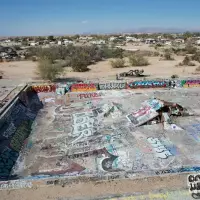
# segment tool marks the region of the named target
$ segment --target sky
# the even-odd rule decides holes
[[[87,33],[109,33],[139,31],[144,28],[157,29],[163,28],[167,29],[169,28],[193,30],[200,30],[200,10],[200,0],[0,0],[0,36],[53,35],[78,34]]]

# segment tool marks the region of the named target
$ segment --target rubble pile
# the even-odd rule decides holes
[[[135,127],[143,125],[150,125],[162,123],[165,130],[166,129],[171,129],[182,130],[181,128],[174,124],[172,119],[175,117],[186,116],[193,115],[189,113],[188,113],[187,109],[184,108],[180,105],[176,103],[169,102],[155,98],[152,98],[142,103],[142,107],[139,110],[135,111],[126,117],[134,124]]]

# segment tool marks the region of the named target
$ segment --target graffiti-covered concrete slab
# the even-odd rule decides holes
[[[199,140],[197,139],[200,121],[197,116],[176,117],[172,118],[173,123],[177,125],[179,129],[172,126],[165,129],[162,123],[135,127],[131,120],[126,117],[142,106],[142,102],[149,105],[151,104],[147,100],[152,97],[175,102],[188,107],[193,112],[198,115],[199,100],[198,89],[190,89],[178,90],[178,89],[173,92],[165,91],[146,91],[136,92],[131,90],[109,91],[95,91],[95,96],[90,92],[85,94],[81,93],[72,93],[75,100],[66,102],[66,96],[59,95],[65,100],[58,102],[56,93],[49,92],[45,94],[41,93],[38,96],[45,106],[39,112],[35,120],[32,125],[32,131],[24,146],[16,163],[12,171],[12,175],[23,178],[29,176],[43,176],[50,177],[54,176],[94,175],[108,175],[113,173],[122,174],[127,174],[137,176],[154,176],[167,173],[175,173],[195,171],[200,171],[200,153]],[[196,138],[194,137],[190,126],[197,129]]]

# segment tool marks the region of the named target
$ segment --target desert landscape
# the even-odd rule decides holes
[[[0,33],[0,200],[185,200],[200,199],[200,29],[199,25],[200,13],[200,1],[153,1],[108,0],[94,1],[90,0],[80,1],[73,0],[43,1],[36,0],[22,1],[11,0],[1,2],[0,22],[1,26]]]
[[[148,76],[147,79],[162,78],[164,79],[171,78],[172,75],[177,75],[181,78],[186,77],[198,77],[199,73],[195,70],[197,69],[199,63],[195,61],[195,66],[176,66],[184,60],[185,56],[180,56],[174,55],[174,60],[161,60],[161,56],[152,57],[146,57],[150,64],[147,66],[140,66],[120,68],[112,68],[110,61],[114,59],[110,59],[103,61],[98,62],[95,64],[87,66],[90,70],[86,72],[74,72],[71,67],[65,67],[64,72],[61,77],[64,78],[81,78],[85,80],[116,80],[116,73],[128,72],[129,70],[133,70],[137,69],[139,70],[144,69],[144,74]],[[41,81],[43,80],[38,75],[37,62],[29,61],[12,61],[10,62],[6,62],[0,63],[0,69],[3,73],[3,79],[17,80],[22,82]],[[146,45],[137,47],[139,51],[154,51]],[[125,49],[130,48],[135,46],[126,45]],[[130,77],[129,79],[142,79],[140,78]],[[124,58],[127,60],[128,64],[128,59]]]

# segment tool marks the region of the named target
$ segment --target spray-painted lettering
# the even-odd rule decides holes
[[[95,84],[89,83],[90,84],[83,83],[85,84],[73,84],[71,87],[71,92],[85,92],[96,91],[97,89]]]
[[[148,140],[148,141],[152,146],[155,152],[157,157],[159,158],[166,159],[170,156],[172,156],[172,155],[165,147],[160,141],[158,138],[154,138],[150,137],[146,139]]]
[[[162,88],[167,87],[167,82],[165,81],[150,81],[144,80],[146,81],[137,81],[131,82],[128,84],[128,88],[132,89],[141,88]]]
[[[126,89],[126,83],[124,82],[118,82],[120,83],[114,82],[110,82],[112,83],[99,83],[99,88],[100,90],[104,90],[119,89]]]
[[[32,89],[38,93],[43,92],[55,92],[56,90],[56,85],[34,85],[33,84]]]

